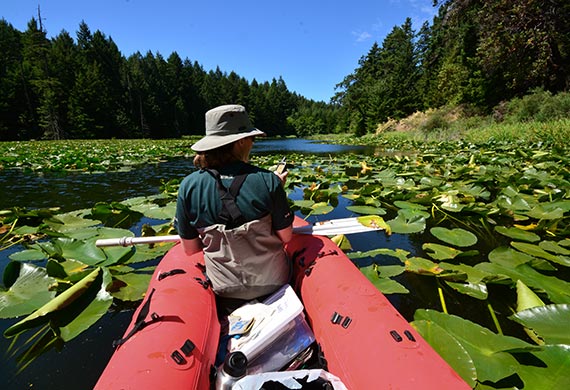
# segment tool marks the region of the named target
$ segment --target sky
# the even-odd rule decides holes
[[[418,31],[425,21],[431,22],[436,12],[431,0],[257,0],[228,1],[224,0],[1,0],[0,5],[0,16],[20,31],[25,31],[31,18],[37,17],[39,4],[43,26],[50,38],[65,30],[75,39],[81,22],[85,21],[92,33],[98,30],[114,41],[125,58],[137,51],[145,55],[148,51],[161,54],[165,59],[175,51],[184,60],[197,61],[207,71],[219,68],[223,72],[229,73],[233,71],[250,82],[254,79],[261,83],[282,77],[289,90],[309,99],[328,102],[335,94],[335,86],[356,69],[360,58],[367,54],[374,42],[381,44],[388,33],[396,26],[402,25],[407,17],[411,17],[413,29]]]

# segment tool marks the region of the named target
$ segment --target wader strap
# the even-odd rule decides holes
[[[150,305],[151,299],[156,289],[152,289],[151,293],[150,293],[138,314],[136,321],[133,327],[129,333],[124,337],[118,340],[113,341],[113,347],[117,347],[123,344],[131,337],[136,333],[141,330],[148,325],[160,320],[160,316],[155,313],[151,313],[151,318],[149,321],[145,321],[146,318],[150,310]]]
[[[219,215],[220,220],[226,227],[231,228],[239,226],[246,222],[245,218],[242,214],[235,201],[235,200],[248,173],[236,175],[233,180],[228,190],[223,184],[219,172],[213,169],[205,169],[216,179],[218,191],[222,202],[222,209]]]

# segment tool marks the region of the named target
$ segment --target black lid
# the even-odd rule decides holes
[[[247,357],[241,351],[237,351],[231,353],[226,356],[223,368],[224,372],[233,377],[241,377],[245,375],[247,370],[247,363],[248,365]]]

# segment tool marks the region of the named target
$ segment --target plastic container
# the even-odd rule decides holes
[[[263,302],[261,307],[257,309],[259,313],[251,329],[246,335],[242,335],[238,340],[231,340],[229,352],[240,351],[246,355],[249,362],[253,362],[277,340],[283,336],[294,331],[298,327],[306,333],[309,327],[302,324],[304,320],[303,313],[303,305],[289,284],[280,289],[269,297]],[[297,316],[301,318],[296,322]]]
[[[313,333],[306,321],[303,314],[299,314],[286,329],[285,332],[255,358],[251,360],[248,366],[248,374],[254,374],[263,372],[276,371],[283,369],[297,357],[300,353],[304,351],[314,342],[315,338]]]

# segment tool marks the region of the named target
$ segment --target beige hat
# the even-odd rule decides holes
[[[244,107],[240,105],[223,105],[210,110],[205,114],[206,130],[206,135],[190,147],[195,151],[202,152],[214,149],[231,143],[243,138],[254,136],[265,136],[266,134],[253,126]]]

